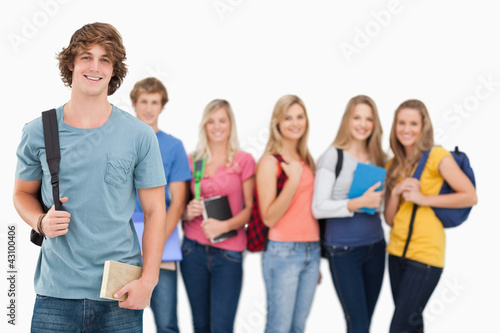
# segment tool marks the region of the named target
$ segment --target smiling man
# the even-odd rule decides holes
[[[62,210],[54,210],[49,172],[46,159],[42,122],[40,117],[25,125],[17,153],[18,159],[14,192],[14,204],[21,218],[35,230],[45,235],[35,274],[35,290],[37,294],[32,321],[31,332],[142,332],[142,310],[147,306],[157,281],[164,242],[166,213],[164,191],[165,177],[157,139],[151,127],[109,103],[108,99],[120,86],[127,72],[125,63],[126,55],[121,37],[113,26],[103,23],[92,23],[84,26],[73,34],[69,46],[61,51],[58,56],[62,81],[71,88],[71,100],[56,109],[59,132],[61,157],[59,176]],[[136,204],[136,188],[144,212],[143,261],[142,277],[126,285],[114,295],[117,299],[127,292],[126,301],[107,301],[99,297],[104,262],[109,259],[141,266],[141,250],[131,219]],[[51,209],[45,215],[37,199],[37,193],[41,186],[44,204]]]

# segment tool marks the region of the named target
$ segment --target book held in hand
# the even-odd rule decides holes
[[[142,273],[142,267],[140,267],[112,260],[106,260],[104,266],[100,295],[101,298],[123,301],[127,298],[127,294],[123,295],[121,298],[117,299],[113,297],[113,294],[119,290],[128,283],[132,281],[140,278]]]
[[[366,191],[366,190],[380,181],[382,185],[375,191],[381,191],[383,187],[383,183],[385,179],[386,171],[384,168],[377,166],[369,164],[363,163],[358,163],[355,171],[354,176],[350,190],[348,195],[348,199],[356,198],[362,196]],[[359,210],[372,215],[375,214],[376,210],[375,208],[370,208],[364,207]]]
[[[232,214],[227,196],[217,196],[203,200],[203,219],[213,218],[218,220],[222,222],[231,218]],[[223,241],[237,235],[237,230],[232,230],[222,234],[214,238],[210,239],[211,243],[215,243]]]

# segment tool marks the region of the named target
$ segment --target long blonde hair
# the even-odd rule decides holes
[[[211,115],[222,107],[226,112],[230,122],[230,133],[228,141],[226,160],[229,164],[232,163],[235,156],[240,149],[237,134],[234,114],[230,105],[226,100],[220,99],[216,99],[212,101],[205,107],[199,127],[199,140],[195,151],[193,155],[193,160],[200,160],[204,158],[208,164],[211,160],[212,156],[209,145],[206,129],[206,125]]]
[[[419,100],[411,99],[404,102],[396,109],[390,135],[390,147],[394,154],[394,158],[388,170],[387,177],[387,181],[388,191],[392,190],[400,178],[405,178],[411,176],[411,173],[416,163],[418,162],[424,151],[431,149],[434,144],[433,129],[430,117],[427,109],[424,103]],[[404,109],[412,109],[418,111],[422,118],[422,130],[420,135],[415,143],[415,147],[410,156],[406,156],[406,152],[403,146],[397,138],[396,133],[397,120],[399,112]]]
[[[370,155],[370,159],[375,165],[384,166],[386,155],[382,150],[381,141],[383,132],[376,105],[374,101],[370,97],[363,95],[359,95],[350,99],[347,105],[344,113],[336,137],[331,145],[341,149],[347,149],[350,147],[352,140],[352,136],[350,130],[350,123],[355,107],[359,104],[365,104],[369,106],[372,111],[374,124],[372,134],[366,139],[366,146]]]
[[[285,118],[288,110],[292,105],[297,104],[303,108],[306,121],[306,129],[303,135],[299,140],[297,144],[297,151],[302,161],[305,161],[308,166],[314,171],[314,162],[307,146],[307,144],[309,133],[309,120],[304,102],[296,95],[284,95],[276,102],[271,119],[269,139],[266,146],[265,153],[270,153],[272,154],[277,153],[283,148],[283,139],[279,127],[279,122]]]

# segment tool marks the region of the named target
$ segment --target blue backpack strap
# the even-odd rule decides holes
[[[429,156],[430,150],[425,150],[420,159],[412,177],[417,179],[421,179],[420,178]]]

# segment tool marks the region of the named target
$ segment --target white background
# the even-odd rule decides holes
[[[426,309],[426,332],[484,332],[498,330],[498,306],[497,245],[499,230],[497,212],[499,183],[491,156],[498,155],[498,107],[500,103],[500,58],[498,9],[493,1],[388,1],[246,1],[242,0],[168,1],[109,1],[27,0],[3,2],[0,6],[1,50],[2,152],[2,222],[0,226],[0,305],[0,325],[2,332],[28,332],[34,300],[33,274],[39,249],[28,242],[29,228],[18,216],[12,205],[12,192],[16,160],[15,153],[23,125],[44,110],[61,105],[69,99],[69,90],[60,81],[55,54],[67,45],[73,32],[85,24],[98,21],[111,23],[121,32],[127,51],[129,72],[121,88],[110,99],[111,103],[132,112],[128,95],[135,82],[148,76],[155,76],[164,82],[170,95],[170,100],[160,118],[160,128],[182,139],[187,150],[192,152],[197,141],[198,125],[204,106],[214,98],[226,98],[234,107],[241,146],[258,160],[264,148],[273,105],[283,94],[297,94],[304,100],[310,117],[311,132],[309,146],[314,158],[318,158],[334,138],[347,101],[354,95],[367,94],[377,102],[384,130],[384,148],[388,149],[388,138],[394,110],[407,98],[418,98],[426,103],[434,123],[437,143],[451,149],[456,145],[469,154],[477,177],[479,201],[466,224],[455,230],[448,230],[446,266],[441,280]],[[236,332],[262,332],[265,321],[265,296],[259,254],[247,254],[244,263],[244,283],[235,325]],[[333,288],[327,264],[322,261],[323,280],[318,288],[307,326],[307,332],[345,332],[344,318]],[[16,326],[8,325],[7,228],[11,223],[17,226]],[[372,332],[387,332],[393,309],[387,274],[372,323]],[[191,332],[191,316],[183,284],[179,278],[179,325],[183,332]],[[152,313],[148,308],[145,313],[145,332],[154,332]]]

